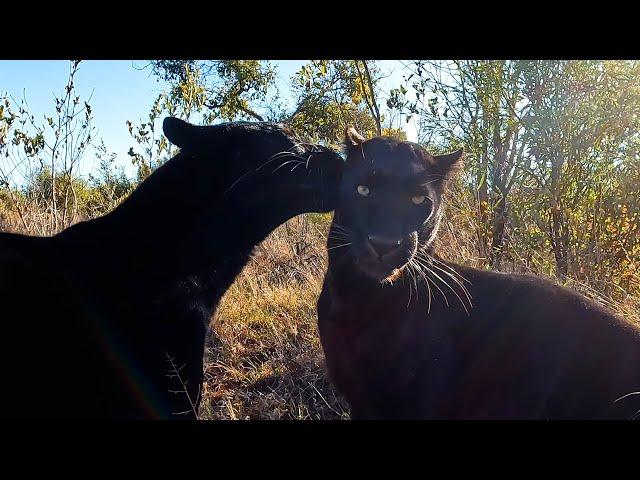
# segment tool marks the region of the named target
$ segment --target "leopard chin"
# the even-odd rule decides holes
[[[381,284],[391,284],[401,277],[404,270],[405,270],[406,264],[402,266],[402,267],[394,269],[391,274],[380,281]]]

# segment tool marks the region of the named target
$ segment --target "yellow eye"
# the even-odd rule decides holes
[[[368,196],[370,192],[369,187],[368,187],[364,185],[358,185],[357,190],[359,194],[365,197],[367,197]]]
[[[411,200],[413,204],[418,205],[424,203],[426,196],[424,195],[414,195]]]

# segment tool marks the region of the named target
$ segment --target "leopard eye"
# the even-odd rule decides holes
[[[424,195],[413,195],[411,199],[413,204],[418,205],[422,204],[426,200],[426,196]]]
[[[358,193],[362,196],[366,197],[369,195],[370,191],[369,187],[365,185],[358,185],[357,188]]]

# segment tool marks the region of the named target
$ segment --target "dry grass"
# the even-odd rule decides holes
[[[563,283],[553,273],[553,262],[551,258],[547,258],[538,252],[530,251],[531,255],[527,255],[516,245],[510,244],[513,262],[504,262],[500,271],[509,273],[530,274],[543,277],[556,284],[572,289],[610,309],[632,322],[640,324],[640,296],[638,292],[630,293],[616,285],[616,298],[599,290],[595,281],[590,283],[569,277]],[[436,249],[443,257],[454,262],[477,268],[484,268],[484,259],[477,257],[477,251],[474,247],[475,240],[469,228],[459,228],[460,224],[464,225],[463,215],[456,217],[453,221],[445,220],[442,225],[436,243]],[[528,262],[523,259],[528,256],[533,257],[534,262]]]
[[[316,322],[316,305],[326,267],[325,239],[331,215],[306,215],[295,218],[272,233],[256,250],[255,256],[225,295],[211,324],[205,352],[205,379],[200,416],[206,419],[349,419],[347,405],[333,389],[326,375]]]

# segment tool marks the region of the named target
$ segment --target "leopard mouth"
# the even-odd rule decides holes
[[[359,270],[371,278],[382,284],[392,283],[399,278],[411,259],[409,258],[404,258],[401,260],[383,259],[377,258],[370,258],[362,259],[356,263]]]
[[[391,283],[400,277],[404,265],[400,267],[390,268],[383,265],[379,265],[364,263],[359,263],[358,266],[361,271],[373,279],[382,284]]]
[[[401,277],[403,272],[416,253],[418,244],[417,236],[414,232],[403,239],[401,248],[380,256],[370,245],[365,242],[359,242],[354,246],[355,260],[356,267],[368,277],[381,284],[387,284],[392,283]]]

